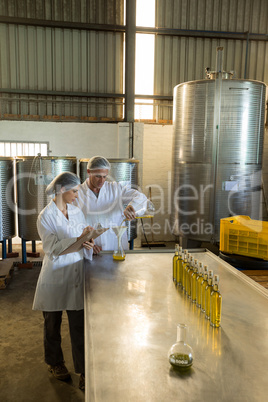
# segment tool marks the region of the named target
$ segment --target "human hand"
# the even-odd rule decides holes
[[[90,232],[94,230],[93,227],[89,226],[88,226],[84,228],[82,234],[76,239],[79,240],[85,235]]]
[[[96,243],[93,248],[93,254],[95,254],[95,255],[99,253],[102,249],[102,247],[101,246],[97,246]]]
[[[90,249],[94,248],[94,244],[95,244],[93,239],[90,239],[90,240],[83,243],[83,247],[87,249],[88,250],[92,250]]]
[[[124,213],[124,214],[127,220],[131,220],[135,219],[136,215],[135,210],[132,205],[129,205],[125,208]]]

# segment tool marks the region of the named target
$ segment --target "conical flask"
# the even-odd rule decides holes
[[[126,230],[127,228],[127,226],[115,226],[117,227],[113,227],[112,229],[117,237],[117,241],[116,243],[117,245],[114,251],[113,255],[113,259],[119,261],[123,261],[125,258],[125,252],[122,245],[122,236]]]
[[[136,219],[145,218],[153,218],[155,213],[155,208],[153,203],[149,200],[147,200],[146,203],[143,204],[139,206],[135,213],[136,213]]]
[[[192,347],[185,343],[187,328],[187,324],[177,324],[177,342],[172,345],[168,353],[169,362],[175,370],[183,371],[188,370],[192,366],[193,362],[193,352]]]

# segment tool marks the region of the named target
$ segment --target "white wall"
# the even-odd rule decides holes
[[[146,125],[144,127],[143,157],[143,191],[148,197],[149,191],[149,187],[151,187],[152,196],[152,200],[156,208],[156,214],[153,220],[154,241],[174,241],[174,237],[169,230],[169,221],[171,205],[171,180],[172,156],[173,126],[169,125],[159,126],[161,125]],[[152,240],[152,236],[148,235],[148,241]],[[148,231],[150,234],[149,225],[149,221],[148,224]]]
[[[104,123],[68,123],[13,121],[0,121],[0,140],[23,142],[24,141],[44,141],[49,142],[49,147],[51,151],[50,156],[76,156],[78,159],[83,158],[88,158],[95,155],[100,154],[108,158],[129,158],[129,123],[123,123],[114,124]]]

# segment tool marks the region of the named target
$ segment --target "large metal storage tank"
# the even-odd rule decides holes
[[[138,185],[138,171],[139,161],[132,159],[108,159],[111,165],[111,168],[108,180],[113,181],[121,182],[122,183],[126,182],[132,186],[130,187],[136,188]],[[128,241],[133,241],[137,236],[137,221],[127,222]],[[87,170],[87,166],[89,159],[81,159],[79,162],[79,168],[81,181],[83,182],[88,178]]]
[[[16,233],[15,221],[14,190],[14,159],[11,157],[0,157],[0,184],[1,188],[0,203],[0,241],[14,237]]]
[[[37,157],[18,157],[16,160],[16,175],[17,191],[18,213],[18,224],[19,236],[25,240],[40,240],[37,230],[36,223],[38,215],[51,199],[45,194],[45,190],[48,184],[59,174],[66,171],[76,173],[77,169],[77,161],[75,157],[58,157],[54,156],[48,157],[39,156]]]
[[[177,85],[174,89],[174,110],[173,179],[173,189],[174,201],[171,221],[174,235],[201,241],[218,242],[220,233],[220,218],[236,215],[247,215],[254,219],[260,219],[261,175],[264,132],[265,98],[266,87],[264,83],[250,80],[225,79],[223,74],[216,73],[212,79],[188,82]]]

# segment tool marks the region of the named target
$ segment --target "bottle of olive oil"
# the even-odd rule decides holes
[[[191,299],[193,303],[196,303],[196,296],[197,280],[196,281],[198,274],[198,262],[196,258],[194,261],[194,270],[191,276]]]
[[[181,288],[182,286],[182,266],[183,262],[182,251],[182,247],[179,247],[179,252],[178,259],[176,265],[176,272],[177,288]]]
[[[205,315],[206,319],[210,320],[210,303],[211,293],[213,289],[213,283],[212,285],[213,277],[213,271],[211,270],[209,270],[208,275],[208,283],[205,289]]]
[[[201,311],[205,313],[205,291],[208,281],[208,268],[206,265],[204,266],[203,279],[201,285]]]
[[[175,244],[175,253],[173,257],[173,281],[176,285],[176,270],[177,266],[176,265],[178,258],[178,249],[179,245],[177,244]]]
[[[210,325],[214,327],[220,327],[221,321],[222,301],[222,297],[220,292],[218,288],[219,282],[219,275],[215,275],[214,278],[213,289],[211,293],[211,297],[210,302],[211,302],[210,317]]]
[[[183,289],[184,293],[186,293],[186,270],[187,270],[189,266],[190,254],[189,255],[188,250],[185,250],[184,253],[183,271],[183,275],[182,279]]]
[[[190,298],[191,300],[191,276],[194,270],[194,258],[195,257],[191,256],[189,266],[186,273],[187,277],[186,282],[186,293],[189,299]]]
[[[204,269],[202,261],[201,263],[200,261],[198,271],[198,275],[196,279],[196,303],[197,307],[201,308],[201,284],[203,280],[203,269]]]

